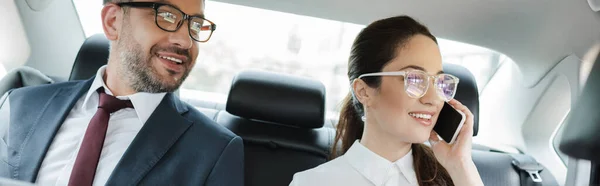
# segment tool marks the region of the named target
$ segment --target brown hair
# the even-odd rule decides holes
[[[386,64],[398,55],[396,51],[398,47],[402,47],[413,37],[417,35],[423,35],[428,37],[437,43],[437,39],[430,33],[429,29],[409,16],[397,16],[390,18],[379,20],[370,24],[360,32],[354,41],[348,63],[348,77],[351,82],[360,75],[367,73],[380,72]],[[343,102],[336,134],[331,156],[332,159],[342,155],[350,148],[354,141],[361,138],[364,128],[361,118],[364,114],[364,107],[350,92]],[[448,173],[436,159],[431,149],[423,144],[412,144],[413,156],[413,162],[419,186],[440,185],[454,185]],[[380,87],[381,79],[378,77],[366,77],[361,79],[369,86],[376,88]]]

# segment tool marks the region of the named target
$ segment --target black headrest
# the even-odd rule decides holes
[[[88,79],[96,75],[97,70],[102,66],[107,64],[109,55],[109,41],[104,34],[95,34],[85,40],[80,49],[73,65],[69,80],[83,80]]]
[[[309,79],[288,75],[262,71],[251,70],[241,72],[234,78],[228,98],[225,111],[243,118],[259,120],[305,128],[319,128],[323,126],[325,114],[325,87],[321,82]]]
[[[455,99],[459,101],[464,105],[468,107],[473,114],[474,118],[474,122],[473,135],[476,136],[478,132],[479,105],[479,94],[477,85],[476,80],[471,72],[466,68],[462,66],[454,64],[444,63],[443,68],[444,72],[455,76],[459,78],[459,82],[455,96]]]
[[[570,112],[565,124],[559,147],[562,152],[575,158],[596,161],[600,160],[600,137],[600,56],[600,52],[597,56],[593,66],[582,91],[575,105]]]

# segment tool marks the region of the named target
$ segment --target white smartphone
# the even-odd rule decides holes
[[[465,114],[460,111],[453,108],[452,106],[445,102],[443,107],[439,115],[436,123],[433,130],[445,141],[450,144],[454,143],[465,121]]]

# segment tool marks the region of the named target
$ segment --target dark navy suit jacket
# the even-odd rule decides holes
[[[134,139],[110,176],[107,185],[197,185],[242,186],[244,179],[243,144],[242,139],[204,115],[169,92],[163,99]],[[87,92],[93,79],[83,81],[77,81],[16,89],[10,92],[10,118],[0,118],[5,121],[9,119],[8,125],[0,125],[9,131],[0,135],[0,177],[35,182],[40,166],[49,147],[56,133],[79,98]]]

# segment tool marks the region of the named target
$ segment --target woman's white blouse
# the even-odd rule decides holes
[[[391,162],[371,151],[356,140],[349,150],[343,155],[337,158],[315,168],[301,172],[295,174],[290,186],[418,186],[416,175],[413,165],[413,161],[412,150],[403,157],[395,162]]]

